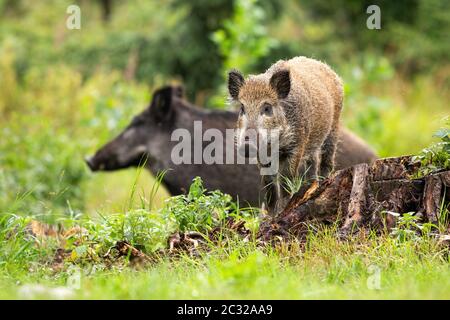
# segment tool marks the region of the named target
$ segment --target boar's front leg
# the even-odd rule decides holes
[[[297,170],[295,176],[291,178],[292,186],[296,188],[290,192],[300,195],[304,195],[306,191],[310,189],[318,179],[318,171],[320,163],[320,153],[318,152],[310,153],[307,155],[301,160]]]
[[[321,153],[320,176],[326,179],[334,169],[335,155],[337,146],[338,138],[338,129],[334,128],[325,140],[323,146],[322,144]]]
[[[301,162],[296,174],[300,177],[302,181],[302,185],[309,185],[318,179],[318,174],[320,159],[320,155],[319,151],[317,151],[307,155],[306,154],[304,160],[303,158]]]
[[[265,202],[267,206],[269,215],[274,216],[278,214],[283,211],[288,202],[290,198],[289,194],[287,192],[282,185],[280,179],[282,178],[278,175],[274,176],[264,176],[263,180],[264,196]]]

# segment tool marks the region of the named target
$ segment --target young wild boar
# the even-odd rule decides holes
[[[330,67],[321,62],[304,57],[297,57],[286,61],[280,60],[273,65],[263,74],[249,76],[246,80],[239,71],[233,70],[229,72],[228,87],[232,101],[240,107],[240,113],[237,125],[237,146],[247,155],[261,147],[261,143],[271,143],[264,139],[264,131],[277,129],[279,136],[279,169],[277,173],[266,178],[264,182],[269,189],[266,200],[270,212],[275,214],[281,210],[289,199],[288,193],[283,185],[283,181],[295,179],[302,176],[303,181],[310,182],[320,177],[327,177],[334,167],[334,161],[338,136],[339,119],[343,101],[343,88],[342,81]]]

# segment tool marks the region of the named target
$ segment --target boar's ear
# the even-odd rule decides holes
[[[290,79],[290,74],[288,70],[280,70],[273,74],[270,80],[270,84],[272,88],[277,92],[278,98],[283,99],[287,97],[290,91],[291,84]]]
[[[178,98],[184,98],[184,91],[185,91],[183,86],[181,85],[175,85],[172,87],[173,93],[173,95]]]
[[[244,78],[241,73],[237,70],[233,69],[228,74],[228,87],[229,93],[232,98],[236,100],[238,99],[239,93],[241,88],[244,83]]]
[[[158,121],[162,121],[167,119],[171,116],[173,88],[169,86],[165,87],[159,89],[154,92],[152,101],[150,107],[150,112]]]

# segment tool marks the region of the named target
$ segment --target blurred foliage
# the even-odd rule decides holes
[[[237,0],[235,3],[234,13],[232,17],[223,23],[223,28],[219,29],[212,34],[213,41],[217,44],[224,59],[223,66],[225,72],[232,68],[236,68],[246,73],[253,69],[252,63],[256,63],[260,57],[267,55],[271,48],[276,47],[277,43],[274,39],[269,37],[265,26],[265,22],[267,17],[266,13],[256,0]]]
[[[188,2],[180,0],[150,1],[138,0],[125,2],[111,1],[111,15],[106,23],[103,18],[105,10],[101,6],[101,1],[92,2],[80,1],[82,20],[82,30],[71,30],[65,28],[65,10],[71,2],[67,0],[38,2],[28,0],[12,1],[2,0],[0,4],[1,23],[0,40],[12,38],[18,50],[15,66],[20,78],[30,66],[49,64],[59,62],[75,66],[85,79],[100,68],[108,70],[120,70],[128,78],[156,85],[171,79],[181,81],[186,85],[188,96],[196,99],[198,103],[204,103],[223,84],[223,72],[231,67],[241,67],[249,72],[259,72],[278,59],[296,55],[314,56],[333,64],[338,64],[354,57],[356,52],[360,54],[369,53],[388,57],[394,68],[409,76],[447,65],[450,51],[448,33],[450,25],[449,2],[444,0],[382,1],[314,1],[306,0],[299,3],[295,1],[255,0],[205,0]],[[366,26],[366,7],[375,3],[381,7],[381,30],[369,30]],[[14,22],[20,17],[27,17],[19,23]]]
[[[385,145],[385,140],[381,138],[386,131],[387,124],[383,119],[383,114],[388,111],[391,103],[388,98],[370,94],[367,89],[367,85],[375,85],[382,82],[392,80],[395,71],[387,58],[367,54],[362,61],[347,66],[342,72],[345,78],[344,86],[345,98],[345,106],[344,113],[351,112],[351,116],[346,117],[348,120],[347,124],[354,130],[358,132],[363,132],[365,136],[373,138],[372,145],[378,150],[382,152]],[[348,105],[355,106],[348,110]]]
[[[5,41],[0,48],[0,78],[2,84],[0,98],[0,132],[2,136],[0,142],[0,211],[18,212],[26,214],[51,214],[83,209],[84,201],[83,182],[88,175],[82,158],[101,141],[106,142],[111,136],[111,131],[117,130],[125,126],[131,117],[147,103],[150,95],[138,85],[131,86],[119,81],[119,75],[114,73],[93,75],[88,81],[82,81],[82,76],[78,71],[59,64],[52,65],[45,69],[31,67],[20,82],[13,68],[15,57],[15,49],[11,42]],[[92,135],[98,136],[99,142],[92,141]]]
[[[177,75],[181,76],[186,86],[187,92],[191,98],[195,96],[194,94],[203,95],[205,90],[211,90],[219,86],[222,79],[219,71],[223,63],[223,58],[220,53],[218,48],[212,40],[210,36],[213,32],[220,28],[225,20],[230,18],[233,12],[233,1],[225,0],[203,0],[186,2],[182,0],[174,0],[172,8],[182,8],[185,12],[183,18],[178,22],[176,27],[167,34],[160,43],[162,47],[166,47],[170,53],[167,57],[166,62],[170,69],[171,74]]]
[[[235,3],[233,16],[223,24],[223,28],[219,29],[212,34],[213,41],[217,45],[224,60],[221,67],[221,83],[218,90],[218,94],[210,99],[209,105],[218,108],[223,108],[228,105],[224,102],[227,96],[226,81],[226,75],[230,69],[235,68],[245,73],[255,69],[255,66],[261,57],[266,56],[270,51],[278,45],[277,41],[269,36],[266,28],[264,24],[267,17],[266,13],[256,0],[236,0]]]
[[[316,44],[326,42],[325,48],[337,47],[339,51],[333,50],[328,50],[328,55],[341,54],[344,58],[353,56],[355,52],[371,51],[377,54],[389,56],[395,66],[408,75],[434,67],[439,67],[439,63],[448,63],[450,44],[448,40],[448,32],[450,25],[450,2],[443,0],[403,0],[399,1],[379,0],[374,1],[370,0],[353,1],[341,0],[331,2],[324,0],[305,0],[300,4],[308,19],[318,21],[317,26],[323,26],[323,30],[304,36]],[[366,14],[366,8],[371,5],[379,5],[381,13],[381,30],[371,30],[366,27],[366,21],[370,14]],[[337,44],[342,42],[344,46]]]

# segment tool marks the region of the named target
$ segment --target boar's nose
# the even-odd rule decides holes
[[[255,145],[251,143],[245,142],[247,143],[243,143],[239,149],[239,151],[240,155],[245,157],[246,158],[253,158],[257,156],[257,149]]]
[[[92,171],[96,171],[98,169],[95,165],[95,163],[93,157],[85,157],[85,159],[84,159],[86,163],[90,169]]]
[[[247,142],[251,143],[255,143],[258,139],[258,131],[254,128],[247,128],[244,133],[243,140],[246,144]]]

